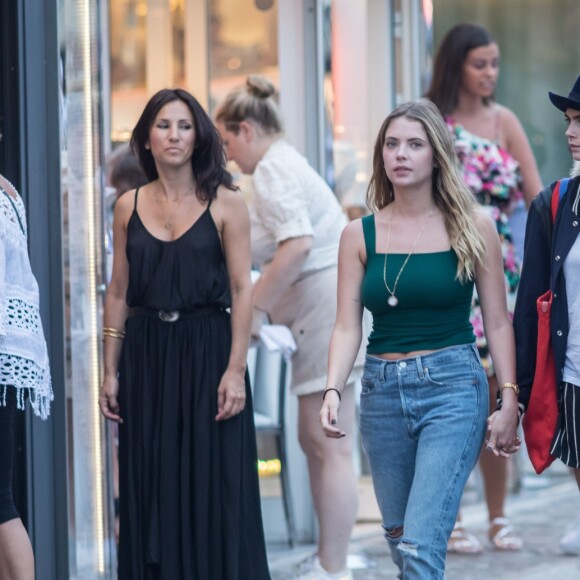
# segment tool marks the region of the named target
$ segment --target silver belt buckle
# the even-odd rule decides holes
[[[180,312],[178,311],[169,311],[159,310],[158,315],[160,319],[161,320],[165,322],[173,322],[177,321],[180,317]]]

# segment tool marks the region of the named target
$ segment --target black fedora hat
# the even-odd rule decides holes
[[[579,76],[573,86],[572,89],[567,97],[562,96],[549,92],[549,97],[552,103],[560,110],[565,112],[569,108],[580,111],[580,76]]]

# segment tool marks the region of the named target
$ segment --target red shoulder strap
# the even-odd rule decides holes
[[[555,223],[555,221],[558,209],[560,198],[560,190],[561,180],[558,180],[554,189],[552,193],[551,202],[551,213],[552,223]]]

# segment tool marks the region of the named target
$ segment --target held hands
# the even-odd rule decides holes
[[[117,377],[113,376],[106,377],[103,382],[99,395],[98,403],[101,411],[105,418],[120,424],[124,422],[119,414],[120,410],[117,400],[118,388],[119,386]]]
[[[517,435],[517,429],[518,421],[517,408],[514,411],[504,408],[491,414],[487,421],[487,432],[485,444],[486,451],[491,452],[498,457],[502,457],[506,458],[520,449],[521,442]]]
[[[244,409],[246,397],[244,374],[230,370],[226,370],[220,382],[218,389],[218,413],[215,418],[216,421],[226,420],[238,414]]]
[[[335,426],[337,422],[341,398],[339,393],[335,388],[325,390],[323,397],[323,404],[320,413],[320,420],[322,428],[326,436],[332,438],[341,438],[346,436],[346,433]]]

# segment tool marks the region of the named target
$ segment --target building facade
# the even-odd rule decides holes
[[[18,504],[34,543],[39,574],[45,580],[115,578],[114,495],[112,460],[114,433],[100,416],[96,403],[102,364],[100,334],[108,249],[106,231],[107,157],[117,144],[126,141],[142,107],[153,92],[165,86],[184,86],[194,93],[210,113],[231,88],[242,83],[248,74],[266,74],[278,85],[287,135],[332,186],[345,207],[363,206],[375,136],[385,116],[396,104],[422,95],[428,83],[434,43],[452,24],[464,20],[479,22],[493,30],[503,51],[499,100],[517,112],[528,132],[546,183],[567,172],[569,156],[563,149],[561,120],[544,98],[548,89],[566,93],[579,70],[580,50],[560,39],[575,36],[573,25],[580,15],[576,0],[513,0],[508,4],[493,0],[304,0],[17,0],[0,4],[0,171],[8,176],[23,194],[29,217],[30,255],[41,290],[41,309],[50,351],[55,398],[52,416],[44,424],[27,414],[22,417],[16,482]],[[296,435],[290,434],[299,538],[311,541],[315,531]],[[269,539],[284,538],[283,521],[266,522]],[[364,475],[362,458],[357,466]]]

